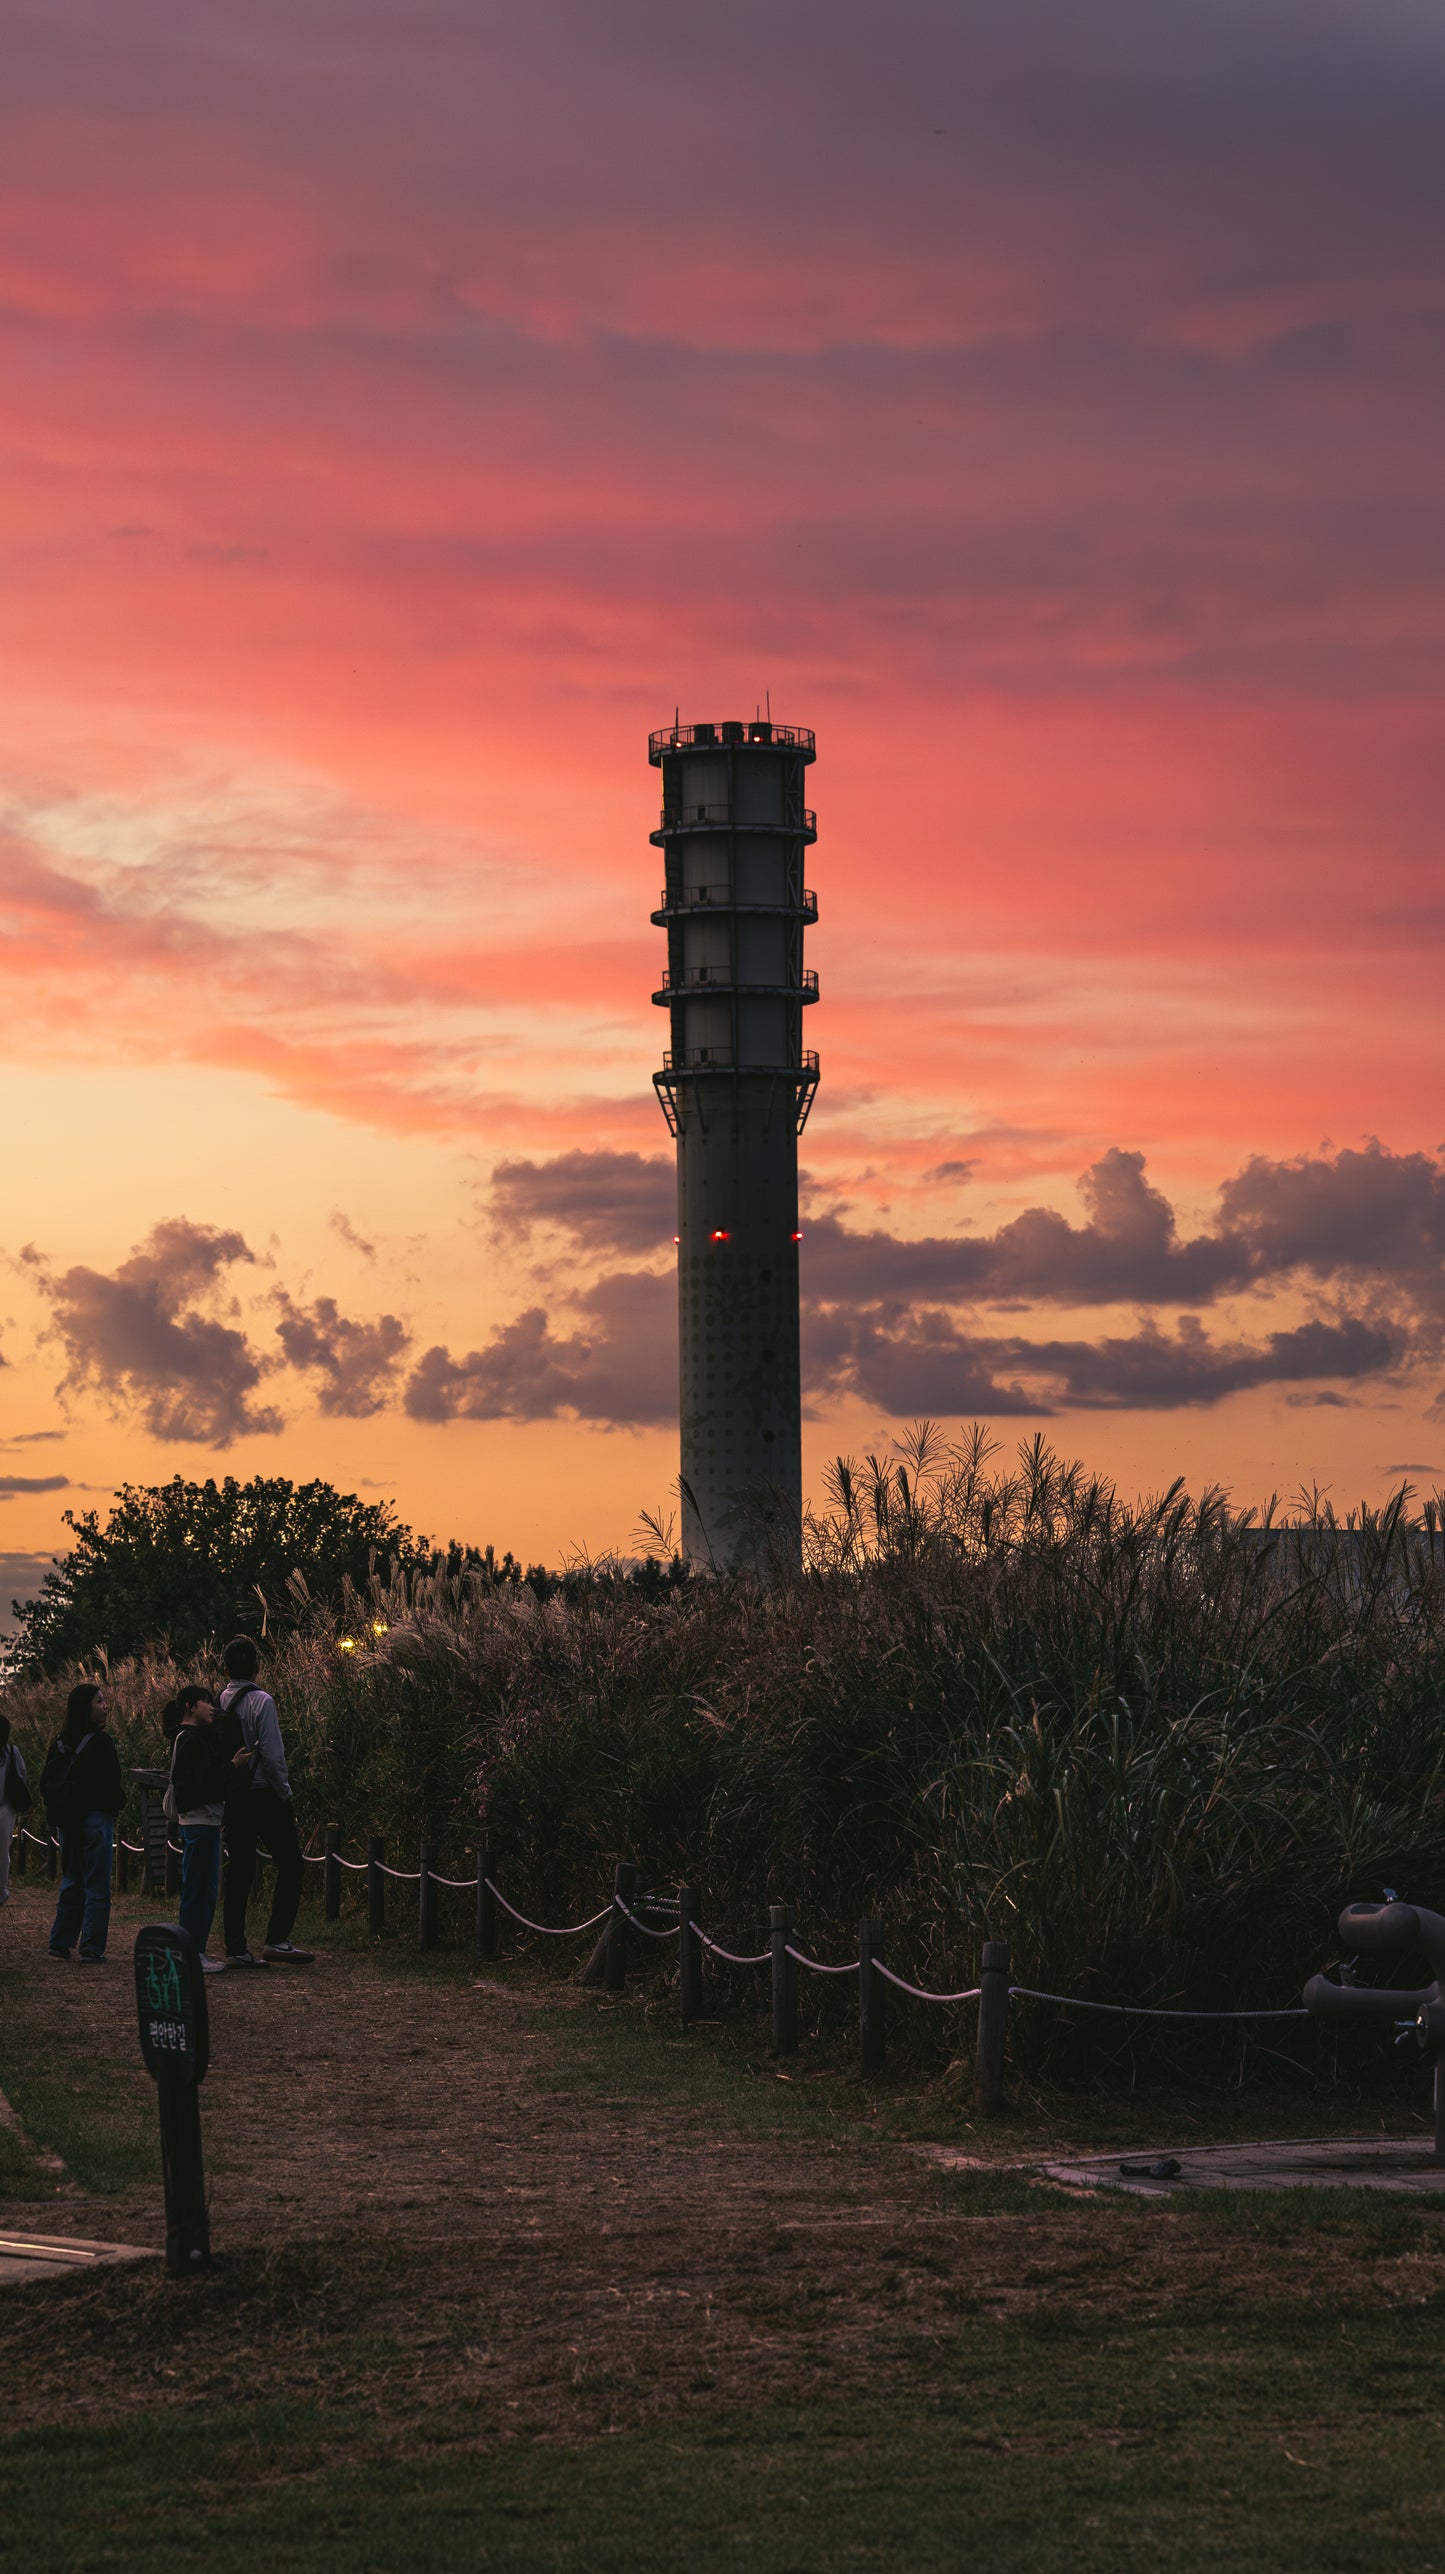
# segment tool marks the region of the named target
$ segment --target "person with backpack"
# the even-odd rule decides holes
[[[274,1699],[258,1682],[259,1650],[253,1638],[240,1637],[225,1646],[223,1659],[228,1678],[220,1696],[225,1750],[231,1769],[224,1816],[228,1860],[222,1905],[227,1969],[250,1968],[260,1963],[309,1964],[312,1954],[290,1941],[302,1890],[303,1864],[279,1719]],[[247,1941],[246,1910],[254,1878],[258,1846],[268,1851],[275,1865],[275,1886],[261,1962],[252,1954]],[[249,1756],[248,1767],[235,1762],[238,1750]]]
[[[14,1831],[33,1803],[23,1756],[11,1740],[11,1725],[9,1717],[0,1712],[0,1907],[8,1903],[11,1848]]]
[[[182,1880],[178,1920],[195,1942],[203,1972],[221,1972],[223,1962],[205,1954],[220,1890],[222,1825],[232,1772],[244,1766],[249,1778],[250,1755],[241,1747],[228,1760],[215,1693],[194,1683],[183,1689],[162,1718],[171,1734],[170,1784],[167,1797],[168,1818],[179,1828],[182,1850]]]
[[[115,1819],[126,1802],[117,1749],[106,1728],[107,1700],[102,1686],[85,1682],[70,1691],[64,1723],[49,1748],[40,1783],[48,1819],[59,1837],[62,1875],[58,1902],[49,1940],[50,1956],[68,1961],[78,1936],[81,1963],[104,1963],[110,1914]]]

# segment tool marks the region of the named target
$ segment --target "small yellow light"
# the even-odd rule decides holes
[[[346,1652],[352,1652],[357,1648],[355,1639],[348,1637],[343,1637],[338,1640],[340,1649]]]
[[[383,1635],[389,1631],[387,1623],[379,1621],[372,1621],[372,1633],[378,1636]]]

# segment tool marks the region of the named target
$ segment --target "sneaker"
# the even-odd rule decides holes
[[[314,1953],[287,1942],[267,1942],[263,1950],[263,1958],[269,1962],[279,1962],[295,1965],[304,1965],[314,1961]]]
[[[79,1955],[79,1962],[89,1966],[103,1965],[108,1962],[104,1954],[91,1954],[81,1951]]]
[[[223,1964],[227,1970],[253,1969],[261,1966],[263,1961],[247,1950],[236,1954],[228,1954]]]
[[[71,1958],[71,1951],[66,1948],[51,1947],[48,1951],[49,1958],[61,1962],[69,1962]]]
[[[200,1959],[201,1971],[206,1974],[213,1974],[225,1971],[227,1961],[213,1958],[203,1953]]]

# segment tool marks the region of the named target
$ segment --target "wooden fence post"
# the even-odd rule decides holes
[[[770,1906],[772,2009],[772,2046],[775,2054],[789,2054],[796,2051],[798,2043],[798,1973],[796,1962],[786,1953],[795,1925],[794,1907],[784,1904]]]
[[[882,1923],[875,1918],[865,1918],[859,1924],[859,2018],[861,2070],[865,2077],[882,2073],[886,2061],[885,1980],[873,1972],[875,1964],[883,1955]]]
[[[324,1919],[329,1922],[339,1921],[341,1908],[341,1872],[338,1855],[340,1834],[338,1825],[330,1825],[325,1828],[323,1877],[324,1899]]]
[[[148,1897],[159,1898],[165,1890],[166,1849],[169,1829],[164,1814],[162,1793],[166,1774],[162,1771],[133,1771],[131,1776],[136,1785],[142,1847],[141,1874],[143,1890]]]
[[[498,1925],[496,1900],[489,1882],[493,1873],[489,1837],[483,1836],[479,1842],[476,1855],[475,1945],[478,1956],[485,1960],[495,1960],[498,1954]]]
[[[977,2033],[976,2100],[979,2113],[990,2118],[1001,2115],[1004,2107],[1004,2075],[1009,1993],[1009,1950],[1007,1942],[988,1940],[983,1947]]]
[[[679,1888],[679,1976],[681,2020],[684,2029],[704,2016],[703,1972],[703,1947],[698,1935],[700,1924],[700,1897],[697,1889],[685,1885]]]
[[[129,1855],[117,1820],[114,1856],[114,1882],[117,1895],[126,1895],[129,1885]]]
[[[383,1839],[374,1835],[369,1841],[367,1869],[368,1911],[368,1930],[373,1937],[380,1935],[385,1929],[385,1880],[382,1869]]]
[[[427,1949],[434,1945],[436,1928],[435,1892],[432,1881],[432,1857],[429,1843],[424,1839],[420,1842],[418,1892],[418,1936],[420,1948]]]
[[[635,1908],[640,1871],[633,1863],[618,1862],[615,1873],[611,1919],[608,1924],[606,1954],[603,1981],[606,1990],[614,1992],[624,1988],[628,1959],[628,1924],[620,1906]]]

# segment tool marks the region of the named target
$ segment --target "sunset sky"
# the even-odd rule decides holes
[[[778,0],[724,9],[650,0],[12,0],[0,10],[0,942],[6,1099],[0,1217],[0,1582],[31,1588],[72,1509],[170,1473],[319,1474],[397,1505],[417,1528],[546,1557],[622,1544],[676,1476],[671,1147],[649,1083],[663,1043],[650,725],[755,711],[816,727],[819,1096],[805,1139],[805,1475],[925,1413],[1079,1451],[1133,1492],[1185,1475],[1253,1501],[1318,1482],[1340,1505],[1445,1480],[1445,1096],[1442,1092],[1445,14],[1424,0]]]

